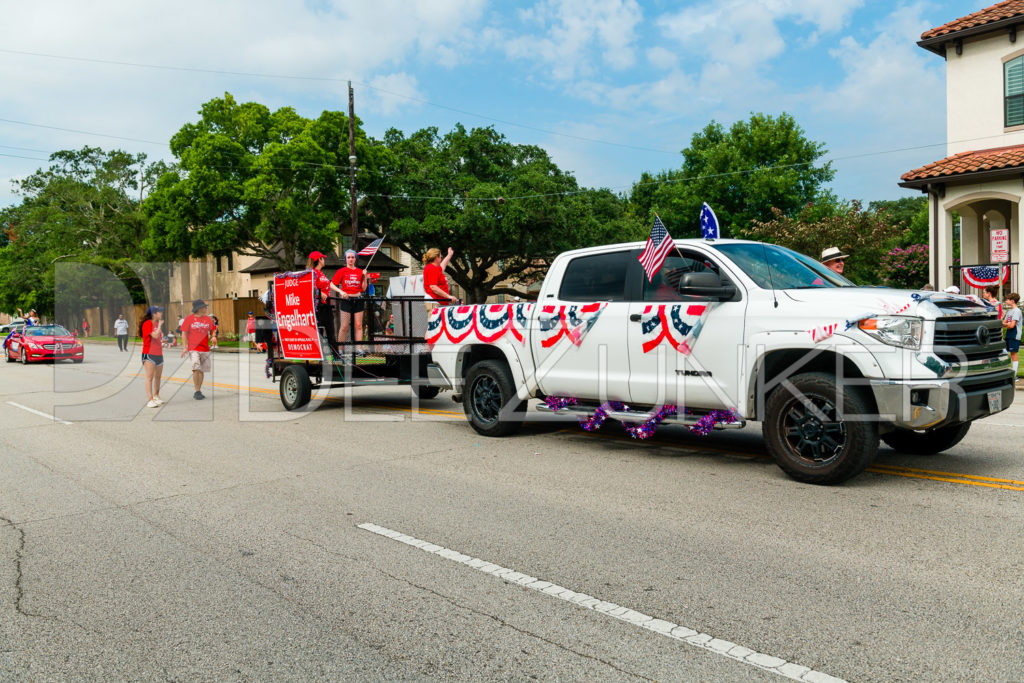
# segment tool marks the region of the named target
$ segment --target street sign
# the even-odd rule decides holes
[[[1004,228],[1002,229],[994,229],[990,230],[990,263],[1003,263],[1009,261],[1009,230]]]

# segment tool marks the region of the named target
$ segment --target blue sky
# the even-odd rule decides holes
[[[625,192],[642,172],[678,167],[691,136],[713,119],[729,124],[754,112],[791,113],[810,138],[825,143],[838,173],[832,187],[841,198],[871,200],[914,195],[896,186],[900,173],[945,156],[945,92],[943,59],[915,45],[923,31],[988,6],[959,0],[901,3],[860,0],[711,0],[684,3],[661,0],[534,0],[519,2],[464,0],[334,2],[327,0],[182,0],[172,4],[69,0],[31,3],[0,0],[4,20],[0,33],[0,206],[18,201],[9,182],[40,168],[51,151],[88,145],[144,152],[152,158],[170,158],[165,141],[208,100],[230,91],[237,99],[261,102],[272,108],[291,106],[311,118],[326,109],[347,109],[346,79],[354,80],[357,113],[372,136],[394,126],[408,133],[419,128],[492,125],[514,142],[541,145],[583,184]],[[143,68],[130,63],[192,70]]]

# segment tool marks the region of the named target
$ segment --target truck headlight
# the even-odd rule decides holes
[[[859,321],[858,328],[884,344],[911,349],[920,349],[923,329],[923,319],[915,317],[889,316],[878,316]]]

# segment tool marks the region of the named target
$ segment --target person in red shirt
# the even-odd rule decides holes
[[[162,348],[162,308],[158,306],[150,306],[146,311],[140,325],[140,336],[142,340],[142,361],[145,374],[145,387],[148,400],[147,407],[154,408],[164,404],[159,395],[159,391],[162,374],[163,357]]]
[[[340,286],[342,294],[342,300],[339,304],[340,316],[340,329],[338,338],[339,342],[351,341],[349,337],[351,323],[354,316],[354,341],[362,341],[362,329],[364,302],[359,299],[367,287],[368,282],[366,272],[356,267],[357,254],[354,250],[350,249],[345,252],[346,265],[338,270],[332,279],[332,283]]]
[[[316,315],[318,326],[323,328],[325,338],[333,353],[337,356],[337,351],[335,347],[334,318],[333,310],[330,304],[330,294],[332,290],[339,295],[343,293],[322,271],[325,264],[325,255],[318,251],[314,251],[309,255],[306,268],[313,271],[314,285],[318,291],[317,296]]]
[[[439,305],[446,305],[450,302],[458,300],[450,294],[447,279],[444,272],[453,255],[453,249],[449,246],[446,256],[442,259],[440,250],[436,248],[429,249],[423,256],[424,270],[423,275],[424,291],[427,298],[425,303],[428,312]]]
[[[215,323],[207,314],[207,305],[202,299],[198,299],[193,302],[192,311],[194,312],[183,320],[182,327],[183,344],[182,357],[188,356],[191,362],[193,374],[194,400],[201,400],[205,398],[201,391],[204,375],[212,370],[210,346],[210,336],[215,332]]]
[[[248,341],[250,350],[258,350],[255,340],[255,321],[254,314],[251,310],[248,314],[246,325],[246,341]]]

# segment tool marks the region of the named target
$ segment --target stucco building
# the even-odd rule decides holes
[[[928,193],[931,267],[930,280],[940,289],[955,283],[965,292],[977,292],[964,280],[962,267],[993,264],[990,250],[992,231],[1009,230],[1008,287],[1020,291],[1019,262],[1024,250],[1024,235],[1021,230],[1022,203],[1024,199],[1024,0],[1007,0],[924,32],[918,45],[946,61],[947,157],[903,174],[899,185]],[[959,264],[954,263],[955,214],[960,217]],[[1018,29],[1022,29],[1022,40],[1017,42]]]

